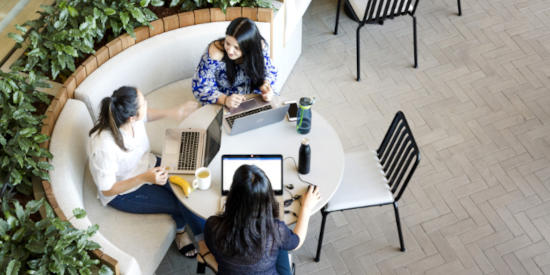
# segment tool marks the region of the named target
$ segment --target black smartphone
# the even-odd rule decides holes
[[[290,105],[287,112],[287,117],[288,121],[296,121],[297,117],[297,113],[298,109],[297,103],[293,102],[295,103],[290,103]]]

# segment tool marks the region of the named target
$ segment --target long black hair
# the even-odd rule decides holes
[[[99,118],[95,126],[90,130],[89,135],[91,135],[98,130],[100,134],[102,130],[107,129],[111,131],[116,143],[122,150],[127,151],[127,149],[124,145],[123,139],[119,127],[123,124],[127,122],[130,117],[137,115],[138,109],[138,96],[137,89],[134,87],[123,86],[113,92],[112,96],[104,98],[101,102],[101,106]]]
[[[242,16],[231,21],[226,31],[226,35],[230,35],[236,39],[239,45],[242,55],[241,59],[244,66],[244,70],[246,74],[251,80],[251,89],[257,89],[264,84],[265,76],[265,66],[262,48],[262,40],[265,44],[265,40],[261,35],[255,23],[249,19]],[[231,60],[225,52],[225,47],[223,61],[225,61],[228,80],[233,86],[237,71],[237,65],[234,60]],[[219,42],[224,42],[223,38]]]
[[[278,204],[274,197],[270,181],[262,170],[254,165],[242,165],[236,171],[234,175],[232,184],[226,201],[225,210],[218,218],[218,222],[213,226],[212,230],[215,237],[214,241],[219,250],[223,255],[230,256],[238,255],[242,257],[254,260],[261,258],[264,253],[264,248],[269,247],[273,247],[279,242],[280,238],[278,229],[275,219],[279,214],[279,209]],[[266,242],[273,242],[271,245]]]

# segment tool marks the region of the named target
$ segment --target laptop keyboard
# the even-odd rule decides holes
[[[199,142],[199,132],[183,132],[181,136],[181,144],[180,148],[178,166],[178,170],[194,170],[196,165],[198,148]]]
[[[227,117],[226,120],[230,127],[232,128],[234,121],[239,118],[247,116],[264,111],[272,109],[272,106],[268,104],[259,108],[251,110],[244,112],[231,116]]]

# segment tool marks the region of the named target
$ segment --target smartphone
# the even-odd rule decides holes
[[[296,121],[297,117],[297,115],[298,107],[296,102],[293,102],[292,104],[291,102],[287,112],[287,117],[288,121]]]

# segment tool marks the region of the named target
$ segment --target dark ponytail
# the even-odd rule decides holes
[[[138,98],[137,89],[134,87],[123,86],[113,92],[113,96],[104,98],[101,102],[101,107],[98,121],[94,127],[90,130],[89,135],[91,135],[98,130],[100,132],[106,129],[110,130],[114,138],[116,143],[122,150],[127,151],[127,149],[124,145],[123,137],[120,131],[120,126],[127,122],[130,117],[137,115],[138,107]]]

